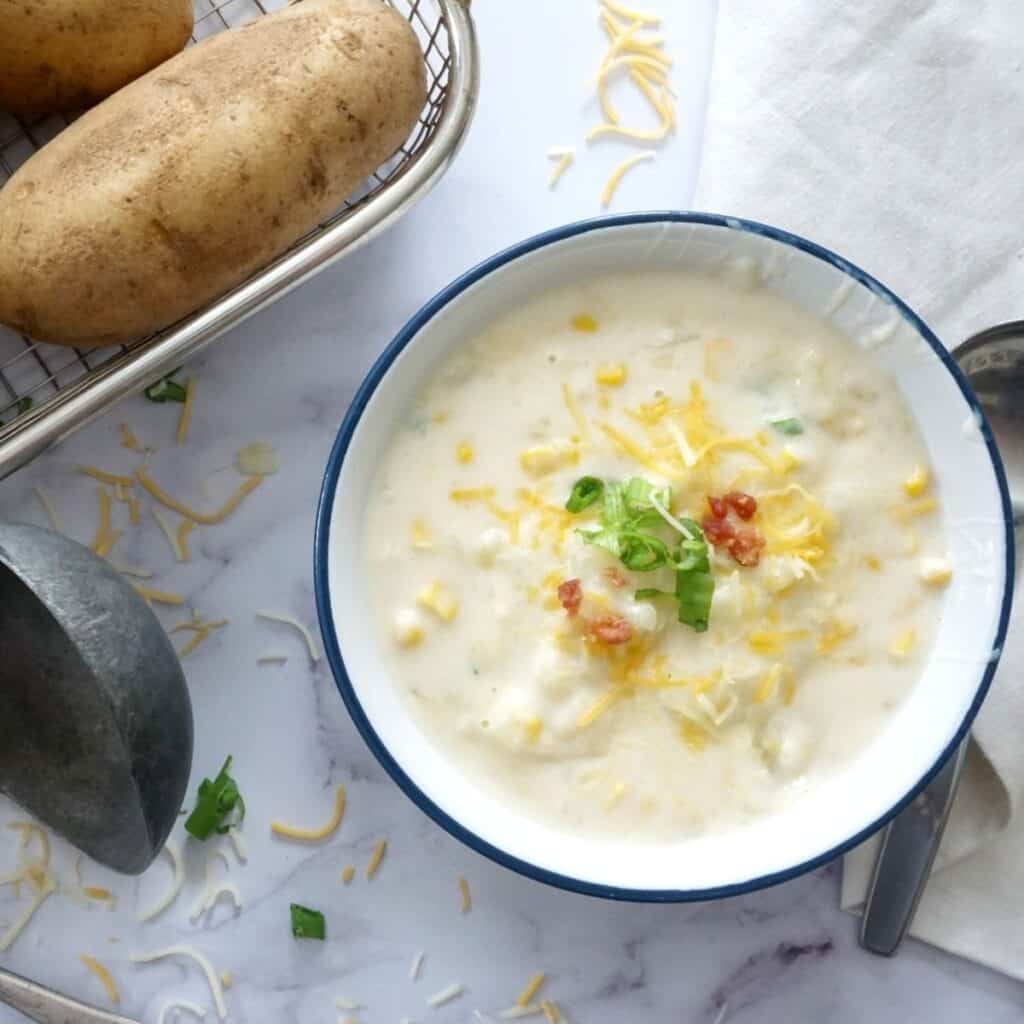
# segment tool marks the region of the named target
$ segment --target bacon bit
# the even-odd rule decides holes
[[[735,527],[725,519],[706,516],[702,521],[701,526],[706,539],[716,547],[721,547],[728,544],[735,536]]]
[[[728,513],[728,506],[726,500],[722,498],[714,497],[709,495],[707,500],[712,514],[716,519],[725,519]]]
[[[626,586],[628,582],[626,578],[615,566],[605,568],[603,575],[613,587],[620,588]]]
[[[761,551],[764,547],[766,542],[764,537],[755,528],[740,529],[729,543],[728,549],[734,560],[744,567],[751,567],[758,565],[760,559]]]
[[[607,615],[588,621],[585,626],[585,631],[588,637],[596,641],[609,645],[616,645],[625,643],[632,639],[633,631],[631,624],[622,617],[615,615]]]
[[[583,596],[582,586],[580,578],[566,580],[559,584],[557,591],[559,601],[565,609],[569,616],[577,615]]]
[[[756,512],[757,508],[757,500],[752,496],[743,492],[733,491],[726,494],[722,500],[732,508],[740,518],[746,521],[750,520]]]

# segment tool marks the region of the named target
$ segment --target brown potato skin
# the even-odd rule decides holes
[[[339,206],[358,183],[401,146],[426,100],[421,46],[404,18],[380,0],[305,0],[278,13],[218,35],[188,49],[86,113],[18,170],[0,193],[0,321],[41,341],[88,347],[127,342],[173,323],[253,275]]]
[[[194,29],[192,0],[0,0],[0,109],[27,118],[91,106],[182,50]]]

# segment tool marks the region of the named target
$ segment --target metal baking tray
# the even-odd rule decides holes
[[[424,195],[445,171],[463,139],[473,113],[478,87],[478,53],[468,0],[386,0],[408,18],[421,42],[428,84],[427,101],[414,131],[395,155],[380,167],[342,207],[272,264],[218,300],[167,329],[124,346],[83,350],[38,343],[0,326],[0,478],[6,476],[119,400],[172,370],[225,331],[311,277],[392,223]],[[59,116],[28,124],[0,113],[0,187],[16,168],[69,123]],[[283,6],[285,0],[197,0],[193,42]]]

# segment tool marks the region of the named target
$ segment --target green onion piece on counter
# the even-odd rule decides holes
[[[585,476],[576,481],[573,487],[569,498],[565,506],[568,511],[575,514],[581,512],[600,499],[604,490],[604,484],[600,479],[590,476]]]
[[[236,782],[229,774],[232,759],[229,755],[215,780],[205,779],[200,783],[196,805],[186,821],[185,826],[187,832],[199,840],[206,840],[215,832],[225,834],[232,826],[240,824],[244,818],[245,807]],[[230,824],[225,820],[236,808],[239,814]]]
[[[170,401],[184,403],[186,399],[186,390],[183,386],[172,379],[182,368],[178,367],[162,378],[144,390],[144,395],[148,400],[158,403],[164,403]]]
[[[782,434],[793,436],[800,435],[805,431],[802,423],[798,418],[792,417],[770,421],[770,425]]]
[[[291,903],[290,908],[292,936],[298,938],[324,940],[326,936],[325,918],[322,912]]]

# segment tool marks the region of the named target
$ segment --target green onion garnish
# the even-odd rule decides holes
[[[798,418],[792,417],[769,421],[770,425],[781,433],[786,435],[793,436],[800,435],[805,431],[802,423]]]
[[[232,759],[229,755],[217,777],[213,781],[205,777],[200,784],[196,805],[186,821],[185,826],[187,832],[199,840],[206,840],[215,831],[219,834],[224,834],[233,826],[241,824],[245,814],[245,806],[236,782],[229,774]],[[237,818],[229,823],[225,820],[235,809],[239,810]]]
[[[182,403],[186,402],[186,388],[172,379],[182,368],[178,367],[162,378],[144,390],[144,395],[148,400],[158,403],[164,403],[170,401]]]
[[[290,911],[292,936],[298,938],[324,940],[326,936],[325,918],[322,912],[295,904],[290,904]]]
[[[596,477],[585,476],[575,482],[565,508],[572,513],[579,513],[600,499],[604,490],[604,483]]]

